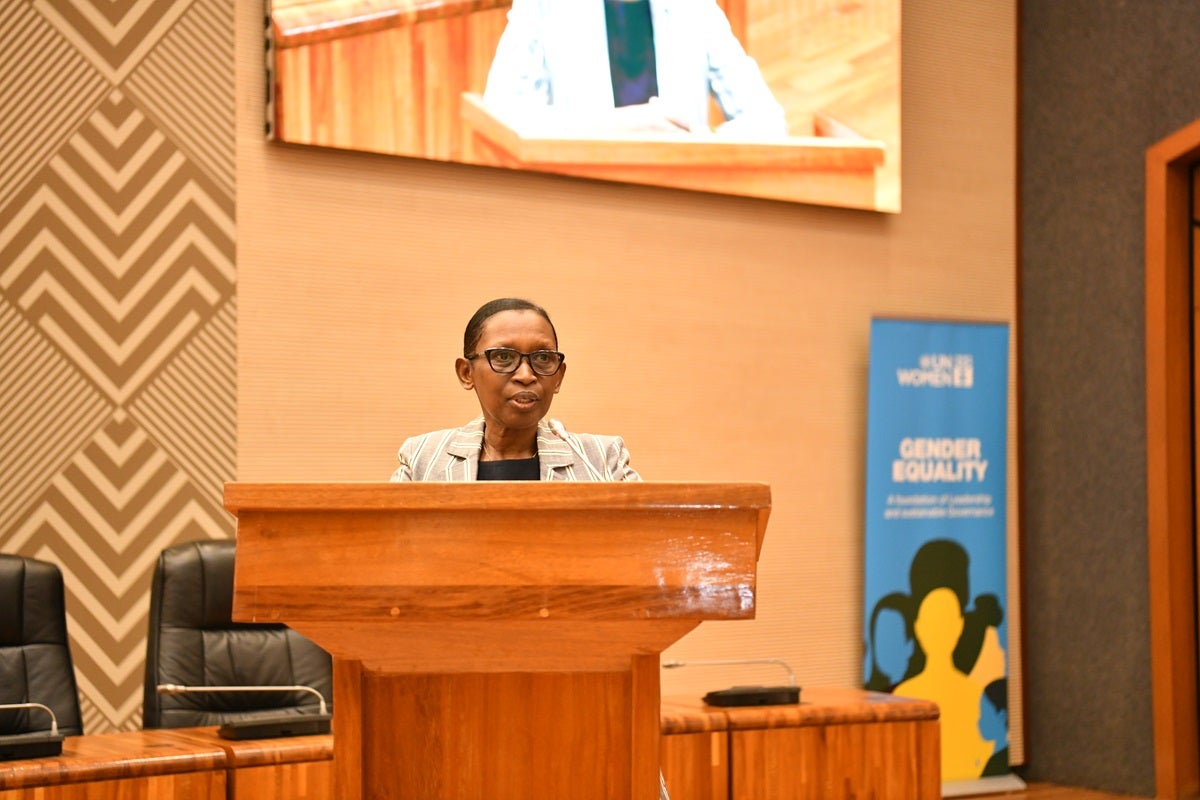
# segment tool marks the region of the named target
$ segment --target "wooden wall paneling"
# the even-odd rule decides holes
[[[426,146],[425,129],[421,123],[425,101],[423,84],[419,81],[419,77],[411,28],[390,30],[386,37],[387,63],[391,69],[388,74],[378,76],[375,92],[378,105],[372,104],[370,109],[390,116],[390,120],[380,124],[364,121],[365,130],[387,128],[391,138],[381,142],[391,152],[417,154],[424,152]]]
[[[468,44],[465,54],[465,91],[482,94],[486,86],[487,78],[499,39],[507,23],[507,7],[474,13],[467,18],[468,34]],[[473,138],[468,126],[463,124],[457,98],[454,109],[456,132],[462,160],[472,163],[479,162],[473,151]]]
[[[1190,166],[1200,155],[1200,120],[1153,145],[1146,153],[1146,264],[1145,273],[1148,566],[1149,570],[1151,662],[1156,794],[1163,798],[1193,796],[1200,788],[1200,733],[1197,720],[1196,593],[1194,574],[1196,567],[1193,470],[1194,444],[1191,378],[1193,366],[1191,271],[1188,246]]]
[[[314,46],[328,53],[327,68],[330,74],[324,85],[325,90],[318,124],[333,132],[333,144],[340,147],[369,150],[380,150],[395,145],[393,131],[375,121],[390,118],[398,93],[394,89],[395,74],[380,68],[380,64],[386,65],[399,74],[403,73],[407,56],[404,37],[386,33],[337,40]]]
[[[355,54],[355,60],[365,74],[363,84],[347,88],[350,93],[344,102],[352,106],[355,124],[350,146],[357,149],[413,155],[423,152],[426,146],[426,131],[423,123],[425,96],[413,26],[392,29],[372,36],[363,36],[342,40],[343,46]]]
[[[465,17],[454,17],[420,24],[414,29],[420,61],[421,84],[424,88],[425,105],[423,116],[426,144],[423,157],[445,160],[457,158],[461,155],[461,135],[459,131],[459,98],[466,85],[466,60],[467,40]]]
[[[399,28],[377,33],[280,49],[276,53],[276,97],[274,135],[280,140],[294,143],[402,154],[417,154],[423,146],[422,129],[418,115],[420,93],[414,90],[411,28]],[[397,117],[407,120],[405,126],[389,124]]]
[[[464,91],[482,92],[499,37],[506,23],[506,6],[471,12],[403,19],[387,29],[276,48],[276,103],[275,136],[282,141],[443,160],[462,160],[466,157],[458,101]]]
[[[306,74],[309,52],[308,48],[293,48],[288,50],[276,50],[270,76],[272,100],[270,105],[269,136],[287,140],[293,137],[311,141],[311,134],[305,126],[310,114],[307,101],[312,94],[293,89],[301,76]],[[290,91],[284,87],[293,87]]]

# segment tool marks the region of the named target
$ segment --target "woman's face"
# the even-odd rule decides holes
[[[516,371],[508,374],[496,373],[482,356],[469,360],[460,357],[456,362],[456,371],[463,388],[475,390],[487,426],[498,432],[533,428],[549,411],[553,397],[559,390],[566,368],[565,362],[553,376],[540,376],[533,372],[527,358],[522,358]],[[527,353],[539,350],[557,350],[557,344],[549,322],[536,312],[525,310],[501,311],[488,318],[473,352],[481,354],[489,348],[506,347]]]

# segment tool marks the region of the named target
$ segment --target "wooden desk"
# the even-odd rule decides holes
[[[816,688],[802,690],[800,705],[733,708],[706,707],[699,698],[663,698],[661,762],[673,800],[724,800],[730,797],[781,800],[835,800],[868,796],[880,800],[933,800],[941,797],[938,709],[932,702],[852,689]]]
[[[164,798],[187,798],[191,800],[226,800],[226,754],[220,747],[171,730],[152,730],[118,733],[65,737],[61,756],[50,758],[0,762],[0,800],[160,800]]]
[[[664,698],[661,705],[660,765],[673,800],[728,800],[730,791],[728,718],[721,709],[704,705],[700,698]]]
[[[218,737],[215,726],[66,737],[61,757],[0,762],[0,800],[227,800],[328,800],[333,797],[332,737],[328,735],[259,740],[231,741]]]
[[[933,800],[941,797],[938,710],[934,703],[851,689],[804,688],[801,705],[717,709],[693,697],[664,697],[661,708],[661,763],[673,800],[728,800],[732,798],[830,800],[871,796],[877,800]],[[220,739],[212,727],[67,737],[59,758],[0,762],[0,800],[226,800],[324,800],[333,797],[332,735],[237,741]]]
[[[226,757],[228,800],[328,800],[335,797],[333,785],[333,740],[331,735],[298,736],[274,739],[234,741],[218,738],[215,727],[186,729],[179,732],[202,744],[210,744],[223,750]]]

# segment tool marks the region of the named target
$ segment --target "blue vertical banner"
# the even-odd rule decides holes
[[[869,689],[936,701],[941,709],[942,781],[967,781],[1008,773],[1007,677],[1006,514],[1009,333],[1007,324],[875,319],[871,328],[867,429],[865,511],[864,686]]]

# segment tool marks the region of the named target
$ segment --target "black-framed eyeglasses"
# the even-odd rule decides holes
[[[475,353],[465,357],[469,360],[484,357],[493,371],[502,374],[511,374],[518,370],[522,359],[527,359],[533,373],[542,376],[551,376],[557,373],[565,361],[565,353],[553,350],[541,350],[525,353],[512,348],[488,348],[481,353]]]

